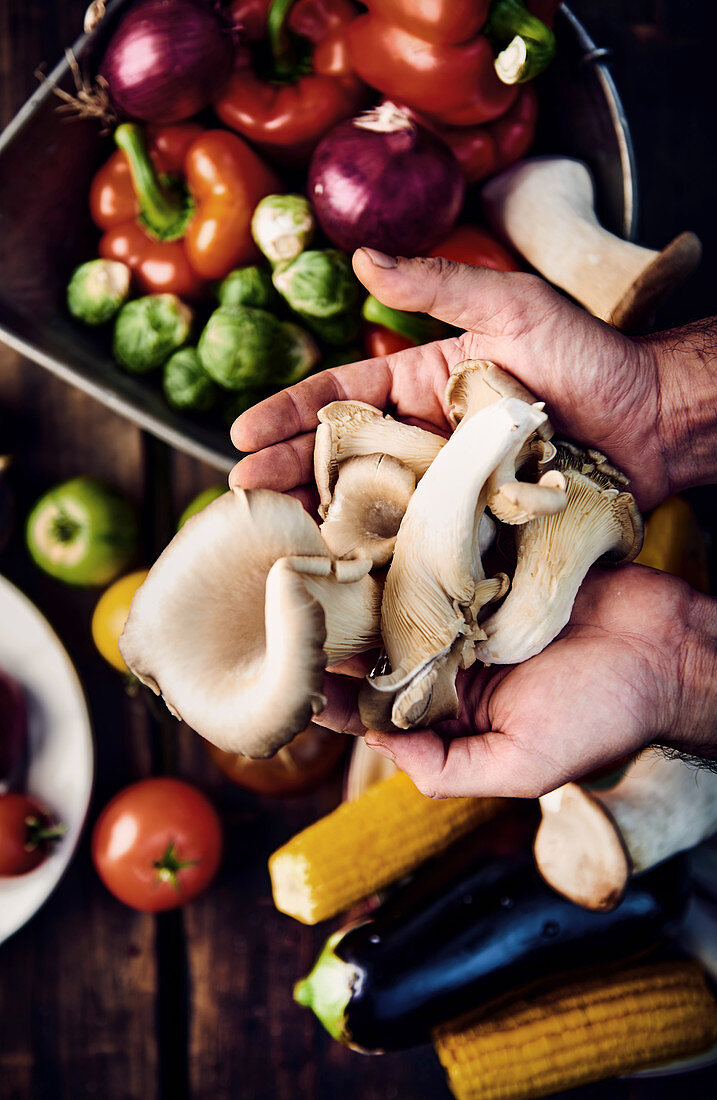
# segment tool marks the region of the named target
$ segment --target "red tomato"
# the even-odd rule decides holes
[[[13,876],[27,873],[41,864],[49,853],[53,844],[65,831],[64,826],[55,824],[45,807],[29,796],[21,793],[8,793],[0,796],[0,876]]]
[[[388,328],[380,325],[371,324],[365,327],[364,336],[364,342],[368,355],[372,358],[396,353],[416,346],[413,342]]]
[[[481,227],[472,225],[458,225],[438,244],[433,248],[429,255],[475,266],[480,266],[502,271],[520,271],[521,269],[517,261],[504,246],[493,237],[490,232]]]
[[[204,891],[216,874],[221,860],[223,846],[222,827],[217,813],[206,797],[192,786],[178,779],[159,777],[144,780],[123,789],[107,805],[96,822],[92,839],[92,856],[97,872],[106,886],[119,900],[140,911],[153,912],[181,906]]]

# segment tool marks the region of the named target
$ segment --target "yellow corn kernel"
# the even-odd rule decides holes
[[[314,924],[342,912],[356,902],[395,881],[475,827],[493,817],[508,800],[491,798],[477,799],[464,798],[433,800],[421,794],[406,775],[399,773],[393,777],[373,785],[355,801],[345,803],[295,836],[269,858],[269,866],[275,904],[279,910],[307,924]]]
[[[717,1002],[707,985],[703,971],[695,962],[682,960],[655,962],[584,978],[573,977],[550,988],[514,999],[476,1018],[443,1027],[434,1034],[435,1047],[456,1100],[528,1100],[703,1051],[717,1042]]]

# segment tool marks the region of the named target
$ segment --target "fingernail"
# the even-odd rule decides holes
[[[371,262],[377,267],[385,269],[395,268],[398,262],[396,257],[394,257],[372,248],[365,247],[361,249],[368,257]]]
[[[378,754],[395,762],[396,758],[395,754],[386,744],[379,740],[371,740],[367,737],[364,737],[365,742],[370,749]]]

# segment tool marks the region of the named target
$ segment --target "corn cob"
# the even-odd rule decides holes
[[[717,1003],[698,964],[690,961],[660,961],[581,979],[574,977],[544,990],[508,1002],[472,1023],[454,1023],[433,1034],[436,1050],[457,1100],[528,1100],[702,1051],[717,1042]]]
[[[269,858],[269,865],[275,904],[279,910],[307,924],[314,924],[333,916],[406,874],[464,834],[494,816],[507,800],[490,798],[433,800],[421,794],[407,776],[400,774],[375,784],[354,802],[346,803],[295,836]]]

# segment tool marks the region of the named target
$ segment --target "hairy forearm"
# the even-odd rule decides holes
[[[717,317],[648,337],[645,342],[655,357],[660,385],[661,405],[658,428],[671,490],[675,492],[698,485],[717,483]]]
[[[681,650],[682,663],[679,676],[679,698],[672,729],[663,743],[681,752],[708,761],[717,761],[717,600],[693,591],[685,636]]]

